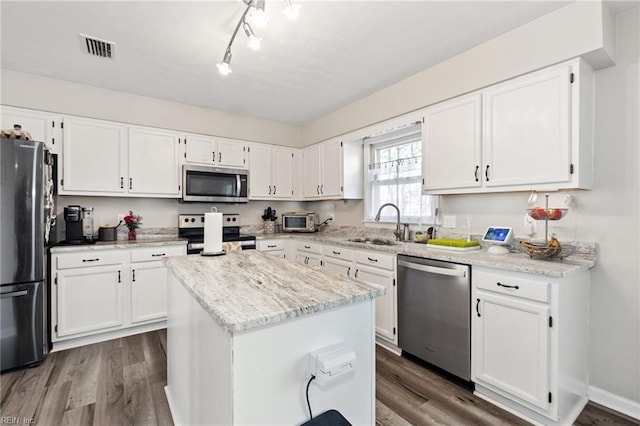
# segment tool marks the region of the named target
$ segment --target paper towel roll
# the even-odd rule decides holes
[[[203,253],[217,253],[222,251],[222,229],[223,213],[212,212],[203,214],[205,218],[204,229],[204,244]]]

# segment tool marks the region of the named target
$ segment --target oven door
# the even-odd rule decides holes
[[[228,202],[239,203],[248,202],[248,170],[228,169],[197,166],[183,165],[183,201],[190,202]]]

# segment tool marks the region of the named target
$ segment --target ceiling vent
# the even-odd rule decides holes
[[[108,41],[99,39],[95,37],[88,36],[84,34],[80,34],[83,42],[84,48],[88,54],[104,58],[113,59],[115,54],[115,43]]]

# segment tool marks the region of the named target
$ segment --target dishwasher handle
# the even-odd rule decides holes
[[[437,267],[399,260],[398,262],[398,266],[402,266],[407,268],[421,271],[435,274],[442,275],[461,277],[466,277],[468,271],[461,269],[453,269]]]

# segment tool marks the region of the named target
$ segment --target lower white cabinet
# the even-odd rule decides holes
[[[295,258],[297,262],[310,266],[319,267],[323,266],[322,249],[322,245],[321,243],[305,241],[296,241],[295,245],[296,247],[296,253]]]
[[[51,314],[51,339],[54,343],[86,338],[96,340],[96,336],[103,335],[107,338],[114,337],[112,333],[124,335],[134,332],[137,326],[156,324],[165,320],[167,312],[167,274],[161,257],[186,255],[186,244],[148,247],[93,249],[82,251],[68,251],[60,250],[51,254],[51,274],[53,281],[51,296],[52,309]]]
[[[393,255],[363,250],[359,250],[355,252],[355,267],[354,278],[358,280],[383,286],[386,290],[385,295],[375,298],[376,307],[376,334],[397,346],[397,317],[396,276],[396,257]]]
[[[62,270],[58,271],[55,276],[56,283],[54,293],[57,297],[57,324],[54,328],[55,336],[60,338],[81,333],[93,332],[123,326],[123,264],[104,266],[91,266]]]
[[[286,240],[282,239],[274,239],[272,240],[257,240],[256,245],[257,250],[273,256],[285,258],[286,256]]]
[[[587,401],[587,338],[589,281],[587,272],[579,273],[566,278],[550,278],[512,272],[498,271],[480,267],[473,267],[472,280],[472,380],[476,385],[476,392],[496,402],[506,405],[534,421],[545,424],[572,424]]]

